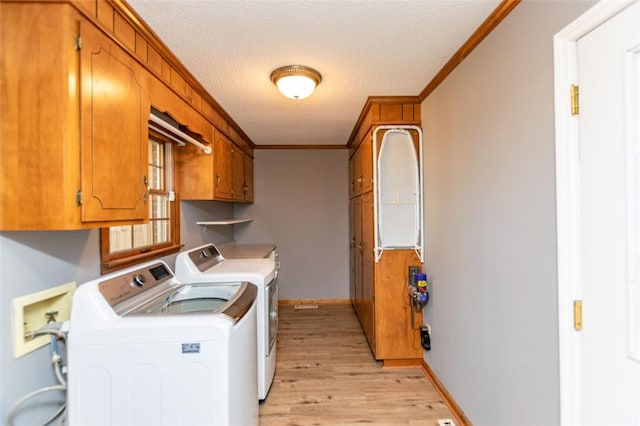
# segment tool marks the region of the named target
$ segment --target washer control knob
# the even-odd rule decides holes
[[[132,282],[132,286],[141,287],[145,284],[146,280],[143,275],[139,274],[137,274],[133,276]]]

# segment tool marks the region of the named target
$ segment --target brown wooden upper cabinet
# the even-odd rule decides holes
[[[52,230],[75,229],[142,223],[148,220],[148,178],[147,174],[148,124],[151,104],[162,112],[169,112],[179,122],[214,146],[214,155],[207,155],[190,144],[178,149],[177,186],[180,198],[253,202],[253,181],[252,144],[224,111],[214,107],[215,102],[144,23],[129,19],[131,11],[125,3],[102,0],[84,2],[67,0],[52,2],[22,1],[2,1],[0,17],[0,172],[0,230]],[[235,149],[243,152],[242,162],[239,153],[234,163],[232,155]]]
[[[216,128],[213,128],[214,140],[212,155],[206,155],[199,149],[188,145],[179,149],[177,158],[178,192],[182,200],[210,200],[244,202],[253,202],[253,159]]]
[[[216,130],[214,148],[215,166],[214,170],[215,174],[215,199],[224,200],[229,200],[237,202],[253,202],[253,159],[224,135]]]
[[[48,3],[8,3],[2,3],[0,43],[0,91],[2,95],[1,112],[0,143],[0,230],[79,229],[117,224],[142,222],[148,218],[147,193],[147,122],[149,107],[146,71],[122,48],[68,4]]]

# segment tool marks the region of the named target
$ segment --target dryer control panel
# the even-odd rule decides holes
[[[224,261],[224,258],[217,248],[212,244],[210,244],[205,247],[196,249],[188,253],[189,258],[198,269],[202,272],[206,271],[218,264]]]

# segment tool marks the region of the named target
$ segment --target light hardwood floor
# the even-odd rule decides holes
[[[345,425],[437,425],[436,419],[454,417],[420,368],[382,368],[382,364],[373,358],[356,316],[350,305],[320,305],[318,309],[295,310],[293,306],[280,306],[277,346],[277,365],[274,381],[266,400],[260,406],[260,426]]]

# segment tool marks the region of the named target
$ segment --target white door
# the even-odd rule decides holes
[[[577,117],[577,160],[575,164],[576,191],[575,196],[575,247],[574,296],[582,301],[582,331],[572,330],[575,335],[560,343],[561,347],[569,342],[573,345],[572,357],[561,359],[561,376],[573,382],[560,392],[574,391],[571,397],[563,396],[562,404],[574,404],[572,416],[563,416],[564,424],[617,425],[640,425],[640,214],[640,0],[615,13],[575,40],[575,76],[579,89],[579,113]],[[560,310],[566,309],[566,301],[560,296]],[[570,378],[566,375],[568,369],[573,370]],[[566,362],[574,362],[570,369]]]

